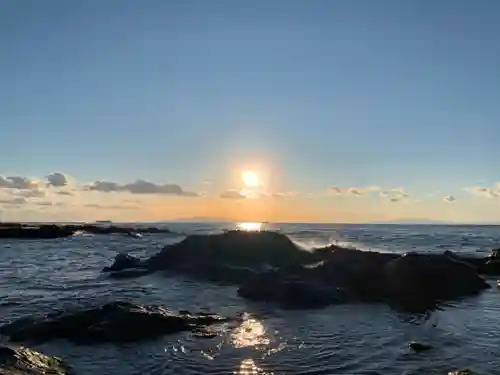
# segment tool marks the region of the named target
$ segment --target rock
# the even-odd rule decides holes
[[[14,347],[1,345],[0,348],[0,374],[7,375],[46,375],[50,374],[57,375],[69,375],[73,373],[70,367],[63,361],[60,358],[48,356],[27,348],[21,347],[14,348]]]
[[[179,243],[167,246],[155,255],[143,261],[128,255],[118,255],[111,267],[106,267],[102,271],[119,271],[134,268],[144,268],[154,271],[166,270],[217,283],[232,284],[239,284],[254,276],[259,272],[267,268],[279,267],[312,262],[314,258],[311,252],[300,249],[286,236],[275,232],[260,232],[230,231],[222,234],[189,236]]]
[[[464,262],[456,260],[444,255],[434,254],[418,254],[410,253],[391,261],[384,266],[388,296],[391,301],[411,310],[424,310],[428,308],[433,308],[440,302],[474,295],[490,286],[478,275],[472,266]]]
[[[449,374],[447,375],[475,375],[477,374],[472,371],[467,369],[463,369],[465,370],[459,370],[447,373]]]
[[[215,315],[195,315],[175,313],[164,308],[156,306],[146,306],[123,302],[113,302],[99,307],[76,311],[60,311],[37,317],[22,318],[13,322],[0,327],[0,333],[10,337],[11,341],[16,342],[34,341],[43,342],[55,339],[66,339],[77,344],[93,344],[109,342],[118,343],[154,339],[164,335],[193,329],[198,327],[227,321],[228,319]]]
[[[241,267],[255,270],[267,266],[277,267],[312,261],[312,253],[298,248],[287,236],[274,232],[263,231],[259,232],[235,231],[229,231],[222,234],[204,235],[197,235],[189,236],[179,243],[168,246],[145,262],[152,269],[182,269],[186,267],[191,270],[196,267],[203,268],[209,265],[222,265],[234,267]]]
[[[432,346],[430,345],[420,343],[416,342],[412,342],[408,344],[409,348],[416,352],[428,351],[428,350],[432,349]]]
[[[89,233],[97,235],[122,234],[131,236],[137,238],[141,237],[141,233],[170,233],[170,229],[163,229],[155,227],[140,227],[122,226],[110,225],[106,226],[91,224],[86,224],[82,225],[72,225],[76,230],[80,230]]]
[[[121,279],[134,278],[151,274],[151,270],[150,270],[146,268],[133,268],[131,269],[124,269],[120,271],[114,271],[110,272],[109,276],[110,278]]]
[[[105,267],[102,272],[119,271],[135,268],[141,268],[142,262],[141,260],[128,254],[124,253],[120,253],[116,255],[116,256],[113,264],[109,267]]]
[[[6,227],[2,226],[0,228],[0,238],[7,239],[32,239],[36,240],[41,239],[52,239],[66,237],[73,235],[75,231],[63,226],[53,225],[41,225],[37,227],[30,227],[20,225],[22,226],[10,226]]]
[[[329,285],[318,280],[296,277],[295,279],[291,276],[287,277],[275,271],[271,271],[257,276],[249,280],[238,289],[238,295],[253,301],[260,301],[276,303],[281,307],[289,309],[303,309],[324,307],[336,303],[346,302],[343,291],[339,288]]]
[[[479,272],[486,275],[500,275],[500,260],[496,259],[489,260],[484,263],[479,269]]]

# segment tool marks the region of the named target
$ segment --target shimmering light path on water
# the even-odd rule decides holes
[[[212,339],[199,339],[185,333],[168,336],[156,341],[134,344],[79,347],[60,341],[37,347],[48,353],[62,356],[75,367],[78,375],[187,374],[382,374],[386,375],[425,374],[467,367],[484,374],[500,373],[500,290],[493,288],[476,298],[468,299],[434,314],[426,321],[396,314],[383,305],[345,305],[310,311],[289,311],[277,310],[268,305],[250,303],[238,298],[234,287],[224,287],[160,274],[129,280],[109,280],[100,273],[102,266],[110,264],[117,251],[126,251],[139,256],[152,255],[164,245],[182,239],[181,234],[145,235],[143,239],[120,236],[78,236],[64,239],[41,241],[1,241],[0,246],[0,318],[2,322],[24,315],[64,306],[96,304],[119,299],[148,303],[162,303],[174,309],[207,310],[229,315],[244,314],[241,324],[235,327],[227,326],[223,335]],[[495,227],[383,226],[279,225],[247,223],[238,227],[247,230],[272,229],[281,231],[303,246],[310,247],[336,242],[366,249],[401,252],[410,250],[435,251],[451,250],[472,253],[487,252],[500,243],[500,229]],[[212,233],[235,227],[235,224],[168,224],[177,233]],[[412,339],[434,345],[434,350],[416,355],[406,348]]]

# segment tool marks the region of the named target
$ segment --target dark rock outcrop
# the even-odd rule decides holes
[[[439,254],[407,254],[403,256],[344,249],[334,249],[331,254],[325,253],[325,259],[321,264],[310,268],[301,266],[262,273],[244,283],[238,291],[240,296],[253,300],[274,302],[285,308],[295,307],[310,308],[336,303],[349,302],[383,302],[407,311],[420,312],[435,308],[441,302],[454,300],[476,294],[490,286],[477,274],[474,267],[462,261]]]
[[[237,267],[244,267],[256,269],[266,266],[273,266],[278,267],[311,261],[312,257],[310,252],[300,249],[287,237],[279,233],[267,231],[258,232],[236,231],[229,231],[222,234],[189,236],[179,243],[165,247],[162,251],[148,259],[145,263],[152,269],[162,269],[192,267],[209,264],[227,265]]]
[[[35,240],[42,239],[52,239],[66,237],[70,236],[74,234],[75,230],[68,228],[64,226],[52,225],[43,225],[36,227],[23,226],[0,226],[0,239],[31,239]]]
[[[427,311],[443,301],[449,301],[476,294],[490,286],[478,275],[488,263],[478,258],[459,256],[449,252],[442,254],[395,254],[363,251],[332,246],[310,251],[300,249],[287,236],[273,232],[255,232],[231,231],[223,234],[190,236],[176,244],[167,246],[155,255],[143,261],[126,255],[118,255],[114,264],[104,271],[130,271],[125,277],[163,270],[179,273],[209,281],[239,285],[239,295],[250,300],[274,302],[285,308],[314,308],[336,303],[355,302],[381,302],[413,311]],[[488,258],[490,262],[497,260]]]
[[[99,307],[76,311],[59,311],[37,317],[26,317],[0,327],[0,333],[9,337],[12,342],[24,342],[28,341],[41,342],[57,339],[66,339],[77,344],[95,344],[109,342],[119,343],[153,339],[169,334],[193,329],[212,324],[225,322],[229,319],[211,314],[204,314],[196,315],[175,313],[164,308],[156,306],[146,306],[123,302],[113,302]]]
[[[120,271],[133,268],[142,267],[143,263],[140,259],[125,253],[118,253],[115,258],[114,263],[109,267],[104,267],[103,272]]]
[[[445,255],[437,254],[426,254],[408,253],[388,263],[385,267],[385,274],[387,293],[391,300],[403,306],[414,307],[431,307],[440,302],[475,295],[490,286],[478,275],[474,267],[467,263]]]
[[[63,361],[60,358],[48,356],[27,348],[22,347],[0,346],[0,374],[7,375],[46,375],[50,374],[55,375],[69,375],[73,374],[71,368]]]
[[[93,234],[107,235],[112,234],[123,234],[138,238],[139,238],[141,233],[170,233],[170,230],[166,228],[150,227],[139,227],[125,226],[109,225],[105,226],[92,224],[85,224],[81,225],[71,225],[74,229],[82,231]]]
[[[189,236],[179,243],[167,246],[150,258],[143,261],[132,257],[119,255],[111,266],[102,271],[119,271],[132,268],[144,268],[153,271],[164,270],[179,273],[214,282],[234,284],[241,283],[270,267],[280,267],[311,262],[315,259],[311,252],[300,249],[286,236],[273,232],[258,232],[230,231],[222,234]]]

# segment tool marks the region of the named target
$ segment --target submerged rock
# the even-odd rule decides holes
[[[423,344],[418,342],[412,342],[408,345],[410,349],[416,352],[428,351],[428,350],[432,349],[432,346],[427,344]]]
[[[6,335],[14,342],[36,341],[41,342],[57,339],[66,339],[77,344],[89,344],[109,342],[127,342],[154,339],[164,335],[188,330],[207,325],[224,322],[229,319],[216,315],[201,315],[179,314],[158,306],[146,306],[123,302],[113,302],[100,307],[76,311],[60,311],[36,317],[26,317],[0,327],[0,333]]]
[[[73,374],[72,370],[64,361],[59,358],[45,355],[30,349],[22,347],[0,346],[0,374],[7,375],[46,375],[50,374],[55,375],[69,375]]]

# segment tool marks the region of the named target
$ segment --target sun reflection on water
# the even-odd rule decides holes
[[[233,374],[240,375],[273,375],[273,373],[264,372],[261,368],[257,366],[253,359],[244,359],[240,364],[239,369],[233,372]]]
[[[240,348],[261,345],[268,345],[270,342],[269,338],[266,337],[266,330],[262,323],[257,320],[253,318],[249,318],[243,321],[237,328],[235,328],[231,335],[231,341],[235,348]]]
[[[241,222],[236,224],[237,229],[245,231],[261,231],[263,228],[263,223],[259,222]]]

